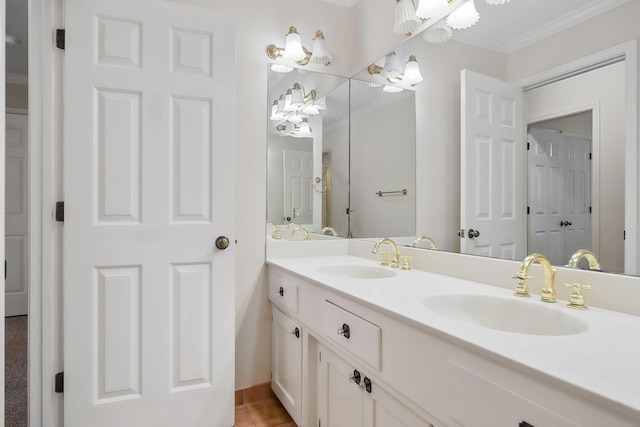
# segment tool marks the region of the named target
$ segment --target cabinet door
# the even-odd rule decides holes
[[[302,358],[302,332],[300,327],[292,320],[273,306],[272,314],[272,389],[296,424],[300,425],[301,412]]]
[[[431,424],[422,418],[411,409],[397,399],[389,392],[375,384],[372,384],[371,393],[364,392],[364,425],[368,427],[431,427]]]
[[[350,380],[350,376],[354,373],[355,368],[327,349],[319,345],[318,384],[318,414],[320,418],[322,427],[363,427],[363,394],[358,385]]]

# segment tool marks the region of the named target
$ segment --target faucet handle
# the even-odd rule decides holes
[[[389,264],[389,255],[391,255],[387,252],[385,252],[381,254],[381,258],[380,265],[384,266],[388,266]]]
[[[401,259],[401,264],[400,268],[403,270],[411,270],[410,259],[412,258],[408,256],[402,256]]]
[[[524,280],[522,281],[532,279],[532,276],[527,275],[523,275],[515,274],[516,275],[512,275],[512,276],[513,279]]]
[[[573,292],[571,294],[569,298],[570,303],[566,305],[571,309],[583,310],[589,308],[585,304],[584,297],[581,290],[587,290],[592,287],[589,285],[583,285],[579,283],[565,283],[564,286],[568,288],[573,288]]]

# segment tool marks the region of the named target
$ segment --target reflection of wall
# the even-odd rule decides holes
[[[504,55],[454,41],[449,41],[439,45],[430,45],[424,42],[417,46],[430,61],[419,64],[426,80],[416,87],[416,179],[418,184],[416,205],[417,215],[416,230],[418,235],[426,235],[434,239],[440,249],[451,251],[459,251],[460,243],[456,234],[460,223],[460,69],[469,69],[501,79],[506,78],[506,59]]]
[[[577,106],[598,105],[600,112],[599,132],[600,138],[600,150],[594,154],[600,161],[599,186],[599,212],[600,246],[596,248],[602,268],[607,271],[624,272],[624,176],[625,129],[624,110],[624,78],[625,70],[621,63],[612,66],[548,86],[544,88],[528,93],[526,97],[528,117],[535,119],[555,111],[566,111]]]
[[[28,86],[21,84],[15,84],[7,83],[5,87],[6,89],[6,107],[13,108],[28,109]]]
[[[415,234],[415,157],[413,151],[415,140],[415,105],[414,96],[409,96],[364,114],[355,114],[351,119],[351,207],[354,211],[351,221],[351,229],[354,237],[402,236]],[[408,195],[392,195],[380,197],[374,193],[381,191],[395,191],[408,189]]]
[[[269,164],[267,181],[274,183],[282,183],[282,185],[273,185],[269,189],[267,208],[267,220],[275,224],[284,224],[284,150],[306,151],[311,152],[313,146],[311,138],[300,138],[286,137],[275,135],[271,135],[269,140],[268,149],[268,160]]]
[[[348,173],[349,169],[349,155],[348,120],[344,120],[328,128],[325,128],[323,132],[323,151],[331,153],[331,197],[332,201],[331,210],[331,226],[334,227],[339,236],[346,236],[348,231],[346,209],[348,207],[349,179]]]

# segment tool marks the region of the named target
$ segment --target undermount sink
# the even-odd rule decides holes
[[[516,297],[506,298],[486,295],[468,294],[443,294],[425,298],[422,304],[429,310],[452,319],[496,330],[522,334],[558,336],[578,334],[586,331],[589,327],[586,322],[567,312],[559,310],[555,307],[549,307],[544,302],[523,300]]]
[[[331,265],[321,266],[317,268],[318,272],[323,274],[346,278],[359,279],[374,279],[389,278],[395,276],[396,272],[388,268],[376,266],[361,265],[343,264],[338,265]]]

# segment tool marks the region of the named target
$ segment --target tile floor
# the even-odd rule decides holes
[[[258,401],[241,405],[235,407],[235,427],[297,427],[289,415],[279,402],[275,396],[271,395],[265,399]]]

